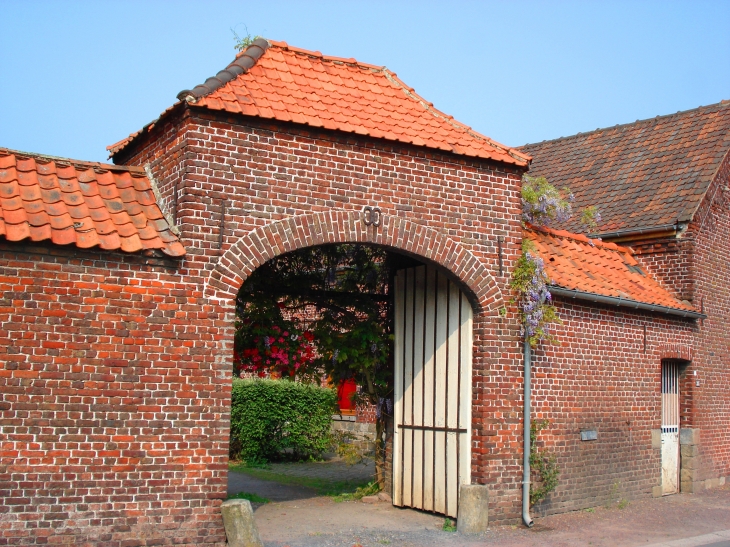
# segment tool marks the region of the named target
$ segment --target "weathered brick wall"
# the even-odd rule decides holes
[[[224,544],[218,507],[225,496],[228,391],[229,381],[210,357],[218,345],[219,329],[216,311],[202,301],[200,286],[190,282],[186,270],[173,261],[65,248],[2,243],[0,251],[0,409],[2,424],[0,440],[0,545],[73,545],[144,546],[164,535],[168,544],[193,545]]]
[[[695,281],[695,305],[702,308],[708,317],[699,323],[699,329],[695,336],[695,353],[693,364],[697,371],[697,376],[691,378],[689,382],[699,381],[699,386],[693,385],[693,427],[700,429],[699,459],[700,463],[690,477],[683,477],[683,482],[694,482],[694,489],[717,486],[719,478],[730,479],[730,239],[730,154],[725,159],[690,227],[695,239],[694,275]]]
[[[307,131],[293,125],[241,124],[241,119],[194,112],[185,132],[165,143],[153,139],[135,155],[124,159],[132,163],[151,163],[154,169],[177,142],[186,141],[187,167],[180,188],[178,217],[185,245],[195,248],[190,257],[194,269],[213,274],[208,290],[211,297],[231,315],[231,294],[258,264],[282,251],[327,241],[368,241],[419,256],[426,256],[450,269],[468,285],[480,309],[475,322],[475,395],[474,478],[507,492],[495,501],[494,518],[518,518],[520,479],[513,462],[520,449],[521,420],[514,407],[515,401],[482,398],[494,386],[519,393],[520,384],[518,331],[515,321],[498,318],[509,270],[520,248],[518,185],[520,173],[482,162],[427,152],[421,149],[327,132]],[[381,207],[384,217],[381,228],[364,230],[359,213],[365,205]],[[223,250],[218,250],[223,200],[226,200]],[[497,237],[502,238],[502,274],[499,269]],[[160,169],[154,176],[163,180],[168,176]],[[310,232],[326,232],[325,236],[311,237]],[[464,249],[472,256],[456,256]],[[166,128],[160,128],[162,134],[173,134]]]
[[[638,254],[637,259],[669,290],[679,297],[687,300],[708,315],[707,319],[699,322],[692,341],[693,353],[692,364],[681,379],[681,424],[683,428],[697,428],[701,431],[697,457],[691,475],[683,478],[683,484],[694,490],[717,485],[719,479],[730,478],[730,343],[730,293],[727,283],[730,278],[730,193],[727,189],[730,178],[730,157],[726,156],[691,224],[679,240],[646,241],[631,244]]]
[[[659,429],[661,420],[661,360],[668,356],[667,346],[689,348],[698,326],[691,320],[673,319],[663,315],[598,305],[587,305],[578,301],[555,298],[562,324],[555,327],[556,344],[542,343],[534,353],[533,420],[547,419],[551,424],[538,437],[539,447],[555,454],[560,471],[559,484],[554,493],[535,509],[536,513],[557,513],[637,498],[651,496],[653,487],[661,483],[660,451],[652,447],[651,429]],[[581,441],[580,430],[597,430],[598,440]]]
[[[196,356],[201,366],[230,367],[232,328],[232,294],[256,265],[282,251],[328,241],[367,241],[428,258],[454,272],[469,288],[479,311],[475,323],[475,393],[474,478],[504,491],[504,495],[495,498],[493,517],[513,520],[519,515],[520,479],[515,455],[519,453],[521,420],[517,411],[520,383],[518,330],[514,319],[502,319],[497,312],[504,302],[507,274],[519,251],[518,184],[520,173],[481,161],[429,153],[422,149],[324,132],[305,131],[295,126],[240,125],[240,119],[190,115],[187,110],[157,124],[152,136],[117,161],[136,164],[150,164],[168,210],[175,214],[187,252],[182,271],[189,286],[204,290],[217,314],[220,340],[211,354]],[[377,205],[384,211],[383,225],[378,229],[364,230],[359,213],[364,205]],[[227,440],[219,437],[215,444],[216,464],[226,466]],[[491,399],[485,395],[495,388],[516,393],[515,399]],[[227,435],[227,410],[222,411],[220,434]],[[185,308],[189,321],[198,321],[196,307]],[[502,271],[499,266],[497,238],[502,238]],[[221,495],[226,490],[221,482],[209,483]],[[171,495],[162,484],[157,492],[162,498]],[[157,528],[158,537],[175,535]]]
[[[694,239],[691,234],[686,234],[681,239],[664,239],[625,243],[634,250],[636,257],[658,281],[661,286],[682,300],[693,301],[695,276],[693,263],[694,255]]]
[[[188,254],[176,269],[110,254],[32,255],[12,244],[0,256],[0,291],[11,294],[0,302],[0,338],[6,350],[2,372],[3,456],[0,472],[3,492],[23,492],[3,506],[3,539],[18,543],[47,542],[104,542],[109,545],[197,545],[224,541],[218,506],[226,490],[234,296],[244,279],[259,265],[279,253],[315,244],[362,241],[430,260],[460,279],[474,304],[473,481],[490,485],[490,521],[517,521],[521,510],[522,354],[515,310],[508,302],[508,275],[520,250],[519,172],[503,166],[371,139],[283,124],[271,125],[233,116],[183,109],[164,121],[116,160],[134,164],[150,164],[167,209],[175,214]],[[558,336],[567,346],[538,353],[536,409],[556,424],[545,442],[559,449],[564,479],[548,510],[557,511],[594,504],[618,480],[626,497],[645,495],[651,488],[658,456],[645,446],[649,429],[658,427],[658,366],[655,353],[636,357],[636,324],[648,322],[653,342],[684,340],[692,328],[685,322],[565,304]],[[599,424],[614,451],[603,463],[595,450],[575,443],[575,428],[590,419]],[[380,227],[363,225],[361,211],[367,205],[380,207],[384,215]],[[582,395],[597,377],[593,368],[599,361],[604,375],[594,390],[597,404]],[[583,465],[598,477],[590,487],[579,469]],[[708,402],[701,390],[692,397],[695,410]],[[727,351],[716,359],[718,370],[727,364]],[[627,406],[637,392],[642,405]]]

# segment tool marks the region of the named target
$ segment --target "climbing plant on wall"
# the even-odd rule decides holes
[[[550,280],[545,270],[543,261],[530,239],[523,239],[522,252],[512,273],[510,283],[515,299],[525,340],[534,348],[543,340],[554,341],[550,331],[551,324],[560,321],[549,290]],[[523,224],[540,227],[564,224],[572,219],[574,197],[569,188],[557,189],[543,177],[533,178],[525,175],[521,192]],[[559,471],[556,456],[547,451],[538,451],[536,445],[538,433],[550,424],[547,420],[532,422],[529,433],[530,439],[530,469],[536,480],[530,481],[529,504],[533,505],[546,498],[557,486]],[[600,215],[595,207],[591,206],[582,211],[580,221],[586,228],[594,229],[600,221]]]
[[[544,268],[544,264],[531,241],[525,239],[522,244],[522,253],[516,264],[511,277],[510,284],[518,306],[523,333],[533,347],[543,340],[554,340],[549,331],[551,323],[560,322],[548,288],[550,281]],[[564,224],[572,219],[574,197],[569,188],[558,189],[547,181],[544,177],[534,177],[524,176],[521,194],[523,224],[538,226],[551,226]],[[600,215],[595,205],[583,209],[580,218],[581,224],[588,228],[595,228],[600,220]]]

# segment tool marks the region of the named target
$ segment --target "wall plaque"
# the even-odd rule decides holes
[[[597,440],[597,430],[584,430],[580,431],[581,441],[590,441]]]

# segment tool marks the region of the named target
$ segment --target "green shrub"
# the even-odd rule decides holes
[[[330,431],[332,416],[336,409],[336,391],[327,388],[285,380],[249,380],[233,379],[232,391],[230,454],[231,459],[241,459],[249,463],[256,463],[289,459],[300,460],[320,457],[331,444]]]

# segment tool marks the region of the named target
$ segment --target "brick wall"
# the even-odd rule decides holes
[[[104,542],[107,546],[221,544],[224,536],[218,508],[226,488],[234,297],[243,280],[260,264],[282,252],[316,244],[359,241],[380,245],[438,264],[462,282],[474,305],[473,482],[490,485],[490,521],[517,522],[521,508],[522,356],[516,313],[508,301],[507,281],[520,246],[519,172],[499,165],[377,140],[282,124],[275,125],[181,107],[116,159],[121,163],[150,164],[167,209],[175,215],[188,255],[176,266],[147,259],[35,248],[7,244],[0,256],[0,337],[5,365],[2,370],[3,453],[0,462],[0,488],[9,502],[0,508],[2,542],[23,544]],[[691,347],[697,329],[714,340],[702,356],[715,370],[693,395],[686,414],[695,424],[715,418],[727,430],[727,412],[710,399],[726,389],[727,350],[722,321],[714,319],[697,328],[691,322],[563,302],[558,336],[564,346],[543,348],[537,353],[535,411],[555,424],[543,442],[556,449],[563,474],[560,487],[544,510],[552,512],[591,505],[611,494],[614,483],[623,497],[647,496],[658,479],[658,456],[646,441],[658,423],[660,346],[679,341]],[[705,469],[727,470],[727,435],[718,441],[702,436]],[[704,306],[730,307],[714,288],[728,263],[707,262]],[[711,257],[718,240],[728,238],[727,216],[696,236],[696,245]],[[599,440],[589,445],[575,441],[578,428],[598,423]],[[381,226],[365,226],[360,212],[365,205],[381,207]],[[643,355],[643,324],[651,342]],[[501,272],[497,238],[502,240]]]
[[[497,311],[505,302],[507,274],[519,251],[520,235],[518,188],[520,173],[493,164],[429,152],[416,148],[327,132],[306,131],[295,125],[269,125],[250,121],[244,126],[239,118],[194,111],[184,118],[185,131],[162,126],[159,134],[171,136],[163,140],[154,136],[134,153],[120,159],[133,164],[150,163],[158,180],[173,179],[161,165],[168,152],[184,142],[186,169],[178,184],[179,224],[195,270],[211,274],[204,293],[232,318],[232,297],[246,276],[265,260],[287,250],[325,242],[366,241],[430,259],[448,269],[467,286],[478,310],[475,320],[475,421],[473,479],[491,484],[506,494],[495,500],[493,518],[514,519],[519,515],[520,477],[513,461],[520,448],[521,417],[514,411],[515,401],[481,397],[488,392],[487,384],[518,392],[521,381],[518,331],[515,318],[501,319]],[[384,216],[381,228],[364,228],[360,212],[365,205],[381,207]],[[223,199],[226,203],[222,250],[218,250]],[[502,272],[500,276],[497,237],[502,238]],[[221,343],[221,354],[230,351],[229,345]]]
[[[0,412],[3,420],[0,441],[0,491],[4,499],[0,509],[0,545],[77,545],[140,546],[164,535],[168,544],[194,545],[223,544],[219,505],[225,496],[227,424],[229,382],[210,357],[219,337],[216,312],[202,302],[200,288],[189,279],[186,269],[173,261],[106,253],[91,253],[73,249],[4,243],[0,244]]]
[[[730,246],[730,193],[727,189],[730,178],[730,156],[726,156],[717,172],[704,200],[686,231],[678,240],[635,241],[632,246],[637,252],[637,259],[669,290],[679,297],[688,300],[709,317],[699,323],[692,340],[693,355],[691,364],[685,371],[680,381],[681,405],[681,427],[700,430],[700,439],[692,465],[694,469],[683,474],[682,486],[685,491],[693,491],[717,485],[730,477],[730,341]]]
[[[730,201],[730,155],[726,157],[690,227],[695,239],[694,271],[695,287],[694,303],[697,307],[701,306],[708,317],[699,323],[699,328],[695,336],[693,365],[698,375],[689,379],[689,383],[699,380],[699,386],[693,384],[692,409],[692,426],[700,429],[699,462],[690,476],[683,476],[683,484],[692,483],[693,490],[716,486],[719,479],[730,479]]]
[[[547,419],[551,424],[538,437],[538,446],[555,454],[560,471],[559,484],[555,492],[535,509],[536,514],[557,513],[653,495],[651,489],[661,483],[660,451],[652,447],[652,430],[659,429],[661,420],[661,360],[667,356],[667,346],[690,348],[697,326],[693,321],[607,306],[582,304],[578,301],[555,298],[562,323],[555,328],[556,344],[541,344],[534,353],[533,420]],[[598,439],[594,441],[581,441],[580,430],[597,430]]]
[[[695,289],[694,287],[695,279],[693,259],[694,259],[694,239],[691,234],[686,234],[680,239],[663,239],[624,243],[633,249],[637,258],[657,280],[661,286],[682,300],[693,301]]]
[[[503,389],[518,393],[521,380],[519,334],[514,316],[502,319],[497,311],[503,306],[508,272],[519,251],[520,237],[518,186],[521,173],[494,164],[427,152],[422,149],[289,126],[254,123],[243,125],[241,119],[185,110],[158,124],[150,138],[144,137],[136,150],[125,151],[119,162],[150,165],[168,210],[175,214],[188,253],[183,264],[187,283],[201,290],[215,313],[219,339],[213,354],[199,355],[197,360],[223,372],[229,367],[232,348],[233,296],[247,275],[265,260],[289,249],[327,242],[366,241],[429,259],[454,273],[468,289],[475,307],[475,421],[473,474],[476,481],[492,484],[505,493],[494,498],[494,519],[518,519],[520,503],[520,475],[513,461],[521,446],[521,422],[517,399],[490,399],[487,386],[495,382]],[[362,222],[361,211],[364,205],[380,206],[384,214],[382,226],[366,228]],[[217,464],[226,466],[227,439],[220,439],[216,445]],[[221,495],[226,488],[218,475],[208,484]],[[228,434],[227,415],[224,409],[219,434]],[[497,237],[502,238],[502,273],[499,268]],[[189,320],[197,320],[195,309],[189,308]],[[165,539],[167,532],[156,532]]]

